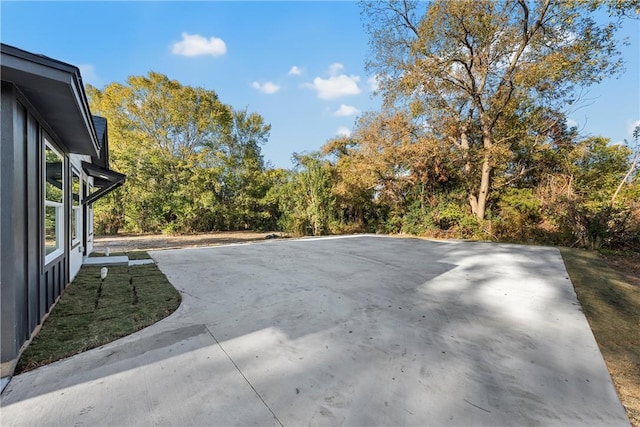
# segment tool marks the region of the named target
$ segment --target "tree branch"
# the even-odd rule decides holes
[[[403,0],[402,4],[404,10],[401,11],[393,5],[398,2],[391,1],[388,3],[391,10],[396,13],[401,20],[405,27],[412,31],[416,37],[419,37],[419,31],[411,21],[409,15],[410,6],[407,0]]]
[[[629,177],[633,172],[638,164],[638,160],[640,159],[640,152],[637,152],[635,155],[631,165],[629,169],[622,180],[620,182],[610,201],[610,205],[613,205],[618,194]]]

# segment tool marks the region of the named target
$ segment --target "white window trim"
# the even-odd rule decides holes
[[[43,190],[42,197],[44,201],[44,205],[45,211],[47,206],[51,206],[56,208],[56,242],[59,242],[58,248],[52,252],[48,254],[45,253],[45,265],[46,265],[64,253],[65,250],[64,245],[65,240],[64,237],[65,224],[64,205],[64,190],[66,186],[65,165],[66,167],[66,156],[52,144],[47,136],[43,136],[44,144],[42,157],[43,173]],[[46,152],[47,147],[62,158],[62,177],[63,203],[55,202],[46,200],[46,157],[43,152]],[[43,223],[46,214],[43,210]],[[44,234],[44,223],[42,231]]]
[[[75,167],[72,167],[72,177],[74,175],[78,177],[79,186],[78,193],[78,205],[76,206],[74,205],[73,198],[75,194],[73,192],[73,185],[71,185],[71,204],[71,214],[75,220],[70,223],[75,225],[75,231],[76,237],[71,239],[72,241],[72,247],[77,246],[82,240],[82,207],[83,183],[82,174],[75,169]],[[72,237],[74,230],[70,230],[72,234],[71,235]]]
[[[81,207],[73,206],[72,209],[71,215],[75,216],[74,217],[75,232],[76,236],[72,240],[72,246],[74,247],[81,243],[82,237],[82,230],[81,223],[82,219],[81,214],[82,212]]]
[[[87,220],[88,224],[86,224],[87,230],[88,241],[92,241],[93,236],[94,232],[94,217],[93,204],[87,205]],[[86,194],[89,196],[93,187],[93,180],[91,179],[84,182],[87,186]]]

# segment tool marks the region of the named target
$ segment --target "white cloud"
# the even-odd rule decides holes
[[[100,86],[102,83],[102,79],[98,75],[93,64],[79,64],[78,67],[84,84],[90,84],[94,86]]]
[[[338,110],[333,113],[336,116],[349,116],[357,114],[361,112],[356,107],[350,106],[343,104],[341,104]]]
[[[262,84],[256,81],[252,82],[252,87],[263,93],[268,94],[273,94],[279,91],[281,87],[269,81],[266,82]]]
[[[640,126],[640,120],[636,120],[635,122],[629,121],[627,121],[627,133],[629,137],[632,137],[634,129],[638,126]]]
[[[316,91],[319,98],[328,100],[350,95],[356,95],[361,93],[358,83],[361,77],[353,75],[349,76],[344,74],[337,76],[332,76],[327,79],[316,77],[312,83],[307,83],[302,86],[310,88]]]
[[[325,79],[317,76],[312,83],[304,83],[299,86],[317,91],[318,98],[328,100],[350,95],[356,95],[362,93],[358,84],[361,76],[353,75],[339,74],[345,67],[339,63],[333,63],[328,67],[329,77]]]
[[[379,89],[380,85],[380,80],[378,75],[373,75],[375,76],[371,77],[367,80],[367,82],[371,91],[376,91]]]
[[[290,70],[289,69],[288,75],[300,75],[302,74],[302,70],[298,67],[294,65]]]
[[[336,133],[338,136],[349,137],[352,135],[352,131],[346,127],[342,126],[337,129]]]
[[[225,54],[227,50],[225,42],[221,38],[212,37],[208,39],[200,35],[194,34],[193,35],[183,32],[181,41],[177,42],[172,45],[172,53],[174,54],[186,56],[198,56],[205,55],[220,56]]]
[[[344,69],[344,65],[340,63],[334,63],[329,66],[329,75],[331,76],[335,76],[339,75],[342,70]]]

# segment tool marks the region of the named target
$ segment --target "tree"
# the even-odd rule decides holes
[[[273,192],[277,194],[271,196],[277,198],[281,214],[280,225],[285,231],[300,235],[312,235],[316,236],[330,233],[336,210],[335,197],[333,193],[333,180],[329,163],[321,159],[318,153],[306,154],[298,154],[294,153],[293,157],[297,164],[296,169],[289,172],[288,179],[280,184]]]
[[[125,223],[128,229],[155,232],[166,228],[169,232],[185,227],[201,213],[201,207],[193,204],[207,201],[193,197],[193,175],[200,168],[211,168],[220,167],[216,153],[220,151],[225,136],[231,129],[232,108],[219,101],[217,94],[213,91],[185,86],[159,73],[149,72],[147,76],[130,76],[125,84],[112,83],[102,91],[90,86],[87,90],[92,110],[108,119],[110,136],[110,158],[114,168],[128,175],[127,190],[118,192],[120,200],[114,202],[124,205]]]
[[[634,143],[634,153],[629,167],[623,178],[620,180],[619,184],[611,198],[610,203],[613,205],[617,197],[624,185],[628,182],[635,172],[638,166],[640,159],[640,145],[639,141],[640,137],[640,125],[637,125],[634,129],[633,133]]]
[[[635,158],[631,157],[632,151],[622,144],[610,144],[610,140],[602,137],[590,137],[581,139],[573,132],[560,129],[553,150],[548,150],[541,161],[539,178],[536,183],[537,201],[540,205],[540,213],[549,223],[554,225],[557,231],[555,243],[597,249],[603,246],[625,248],[636,246],[640,243],[640,188],[634,181]]]
[[[377,206],[387,206],[392,217],[398,218],[404,215],[411,206],[424,212],[431,196],[456,181],[456,172],[451,167],[446,155],[439,142],[431,138],[425,130],[416,124],[406,112],[395,110],[386,112],[364,114],[357,122],[356,130],[352,136],[339,138],[328,141],[322,149],[322,154],[333,156],[336,176],[335,192],[347,220],[354,215],[364,228],[368,228],[367,220],[373,220],[377,218],[366,218],[365,213],[375,211]],[[394,231],[395,226],[385,227],[389,231]]]
[[[225,161],[224,174],[220,177],[222,187],[221,200],[228,213],[228,228],[235,228],[246,229],[263,227],[263,220],[270,220],[265,214],[260,201],[265,195],[269,186],[265,171],[264,161],[261,152],[261,146],[268,140],[271,126],[265,123],[263,118],[258,113],[248,113],[246,109],[234,111],[232,129],[225,144]]]
[[[617,23],[598,24],[589,13],[605,4],[601,1],[538,0],[474,1],[439,0],[428,4],[422,14],[421,3],[405,1],[363,2],[363,13],[374,54],[367,67],[378,75],[386,109],[400,108],[410,111],[413,120],[429,130],[432,138],[447,144],[442,149],[456,160],[464,181],[470,210],[481,221],[485,217],[498,174],[516,173],[510,165],[522,150],[522,142],[547,132],[556,122],[541,112],[559,112],[578,101],[580,90],[618,72],[621,62],[614,38]],[[523,120],[531,124],[525,128],[516,124]]]
[[[267,191],[264,175],[265,167],[259,147],[268,139],[270,127],[260,115],[242,110],[237,111],[220,101],[215,91],[183,85],[161,74],[151,72],[146,76],[130,76],[124,84],[112,83],[102,90],[89,86],[87,91],[92,111],[107,118],[109,125],[110,155],[112,167],[128,176],[126,187],[107,200],[101,201],[97,210],[104,210],[105,214],[96,216],[132,231],[155,232],[159,231],[176,232],[209,231],[216,229],[241,229],[259,227],[265,219],[259,203]],[[111,226],[111,232],[119,227]]]

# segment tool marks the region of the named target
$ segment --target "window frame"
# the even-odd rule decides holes
[[[72,164],[71,171],[70,200],[70,236],[72,249],[76,247],[82,242],[82,208],[83,182],[82,175]],[[74,192],[74,178],[77,177],[78,183],[77,193]],[[76,195],[77,196],[77,203],[74,198]],[[74,235],[74,230],[75,232],[75,238]]]
[[[65,192],[67,179],[65,175],[66,167],[66,157],[62,151],[58,149],[47,134],[43,132],[42,156],[41,157],[43,174],[42,175],[42,193],[43,207],[42,226],[44,262],[45,266],[46,265],[65,253],[65,241],[64,237],[65,231]],[[48,185],[47,180],[47,164],[46,155],[48,148],[61,159],[62,198],[62,202],[47,200],[46,190]],[[46,251],[46,211],[49,206],[55,208],[55,228],[56,248],[48,254]]]
[[[94,214],[93,203],[89,204],[91,205],[87,205],[87,232],[88,240],[92,240],[94,233]],[[86,183],[87,187],[86,188],[86,196],[90,195],[94,186],[92,180],[87,180]]]

